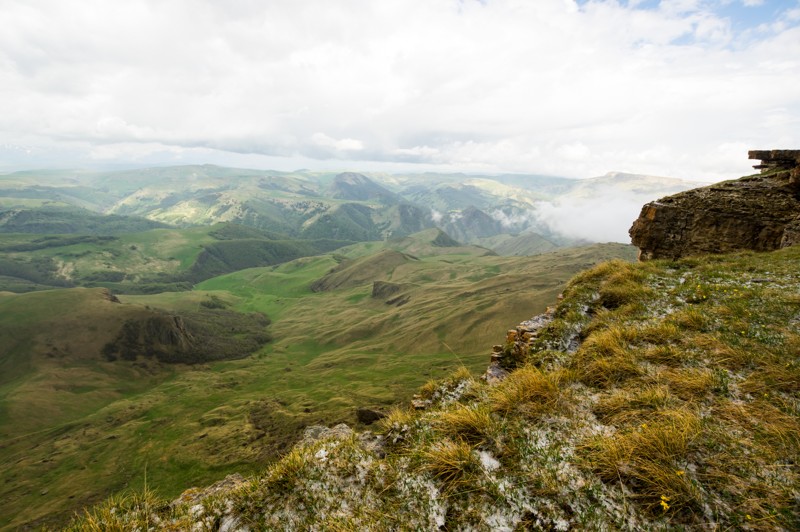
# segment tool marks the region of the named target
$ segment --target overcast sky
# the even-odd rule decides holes
[[[0,169],[119,164],[211,163],[277,169],[425,170],[535,173],[583,178],[614,170],[708,181],[751,173],[747,149],[800,148],[800,0],[654,0],[602,1],[543,0],[79,0],[0,0]]]

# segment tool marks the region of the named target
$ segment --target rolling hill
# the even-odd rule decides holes
[[[57,287],[84,286],[97,286],[109,288],[119,293],[148,293],[190,289],[193,284],[217,275],[251,267],[277,264],[298,258],[327,252],[353,242],[324,239],[290,239],[285,235],[232,224],[217,225],[182,229],[153,229],[141,232],[114,232],[110,234],[63,235],[7,234],[0,241],[0,290],[19,292]],[[100,227],[107,228],[109,224],[103,223]],[[116,218],[111,215],[99,218]]]
[[[247,269],[203,281],[193,291],[119,296],[121,303],[110,302],[102,289],[73,289],[0,296],[0,327],[15,331],[20,341],[4,348],[0,359],[23,370],[3,382],[0,398],[3,441],[0,452],[3,479],[0,527],[63,522],[71,511],[123,489],[142,487],[144,479],[166,496],[177,495],[186,485],[208,483],[232,471],[256,471],[288,448],[309,425],[342,421],[354,424],[357,407],[384,410],[409,398],[412,390],[430,378],[441,377],[462,364],[477,370],[486,363],[486,346],[494,341],[497,329],[522,319],[552,301],[570,276],[590,265],[614,257],[633,258],[634,249],[620,245],[599,245],[530,257],[499,257],[484,248],[457,245],[436,229],[416,235],[385,242],[366,242],[342,248],[332,254],[301,258],[275,266]],[[188,320],[206,311],[270,317],[267,332],[273,339],[249,357],[187,365],[169,362],[169,357],[141,356],[129,361],[117,350],[113,361],[102,352],[105,345],[118,341],[127,321],[137,316],[181,316]],[[313,292],[311,285],[321,279],[338,280],[325,291]],[[241,334],[219,329],[216,338],[241,338]],[[130,328],[133,343],[139,342],[141,328]],[[30,419],[17,422],[25,411]]]

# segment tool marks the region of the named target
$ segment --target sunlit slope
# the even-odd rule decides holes
[[[141,307],[114,303],[105,289],[65,289],[26,294],[0,294],[0,373],[0,435],[3,439],[12,435],[52,427],[53,421],[71,419],[95,410],[121,396],[124,389],[136,388],[143,372],[130,367],[105,363],[99,356],[103,346],[111,340],[126,320],[146,315],[147,311]]]
[[[237,307],[243,310],[264,312],[272,317],[277,347],[312,342],[333,350],[363,349],[367,352],[446,353],[473,354],[486,351],[487,346],[473,343],[476,337],[487,336],[552,304],[565,281],[577,272],[599,261],[615,257],[633,258],[635,251],[627,245],[611,244],[564,250],[535,257],[476,256],[468,253],[416,256],[385,249],[351,261],[333,256],[296,261],[270,269],[247,270],[203,282],[198,289],[227,292],[238,297]],[[375,280],[400,285],[403,298],[372,296]],[[312,287],[325,289],[314,293]]]

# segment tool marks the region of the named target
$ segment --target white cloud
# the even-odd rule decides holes
[[[721,163],[718,156],[725,146],[782,147],[799,145],[800,29],[788,8],[760,32],[735,34],[729,20],[700,0],[662,0],[658,9],[645,9],[635,2],[595,1],[579,6],[571,0],[423,0],[272,1],[132,0],[123,3],[98,0],[0,0],[0,144],[28,144],[79,157],[131,153],[130,144],[165,147],[165,153],[199,156],[212,151],[320,161],[352,160],[365,166],[409,162],[473,171],[518,171],[583,177],[618,170],[702,179],[734,177],[749,167],[743,152]]]
[[[591,198],[568,198],[558,203],[544,202],[539,204],[535,213],[540,223],[557,232],[573,238],[584,239],[596,242],[613,242],[630,243],[630,238],[627,232],[633,222],[639,215],[642,205],[653,198],[644,199],[642,195],[628,192],[610,191]]]
[[[318,146],[328,148],[332,148],[337,151],[359,151],[364,149],[364,143],[357,139],[348,138],[340,139],[335,139],[323,133],[318,132],[312,135],[311,140]]]

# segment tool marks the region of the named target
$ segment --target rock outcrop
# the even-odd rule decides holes
[[[800,150],[749,151],[750,159],[760,159],[762,163],[754,167],[762,173],[683,192],[646,204],[629,232],[633,244],[640,248],[640,259],[644,260],[661,258],[674,259],[687,256],[743,250],[767,251],[789,246],[800,241]]]
[[[155,310],[148,310],[141,315],[127,320],[122,326],[115,339],[102,347],[102,353],[110,362],[119,359],[134,361],[141,357],[153,357],[162,362],[195,364],[215,360],[242,358],[257,350],[271,339],[265,328],[271,323],[266,316],[257,313],[245,314],[223,309],[203,310],[194,312],[186,312],[181,316]]]

